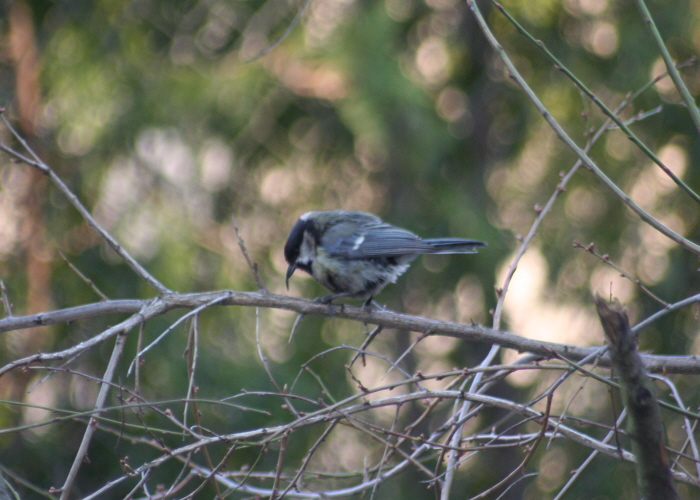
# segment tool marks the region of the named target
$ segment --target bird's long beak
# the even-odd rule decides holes
[[[289,280],[294,273],[297,267],[297,263],[289,265],[286,275],[286,286],[288,290],[289,288]]]

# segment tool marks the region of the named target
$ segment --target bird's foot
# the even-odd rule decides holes
[[[386,308],[382,306],[373,299],[373,297],[371,297],[365,301],[362,307],[366,310],[368,314],[372,312],[373,308],[373,307],[382,312],[387,311],[387,309]]]
[[[332,316],[335,314],[333,300],[340,298],[346,297],[349,295],[346,293],[340,293],[316,298],[312,301],[328,305],[330,314]],[[341,312],[345,304],[340,304]]]

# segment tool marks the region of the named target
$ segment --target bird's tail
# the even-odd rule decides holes
[[[426,239],[422,241],[428,244],[435,249],[429,253],[443,254],[464,253],[476,253],[479,249],[488,245],[484,242],[476,240],[452,238],[439,238],[435,239]]]

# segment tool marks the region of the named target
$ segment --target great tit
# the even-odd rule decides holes
[[[411,262],[420,254],[441,254],[476,253],[478,248],[486,246],[484,242],[475,240],[452,238],[422,239],[410,231],[387,224],[375,215],[358,211],[333,210],[329,211],[311,211],[302,215],[291,229],[284,248],[285,259],[289,265],[286,274],[287,289],[290,279],[297,268],[308,273],[334,294],[321,299],[326,303],[342,296],[365,300],[365,307],[370,305],[374,297],[389,283],[394,283],[408,268]]]

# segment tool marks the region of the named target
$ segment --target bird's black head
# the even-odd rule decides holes
[[[304,239],[304,234],[307,230],[310,224],[310,221],[300,218],[291,229],[284,247],[284,253],[286,261],[290,265],[295,265],[299,256],[302,243]]]
[[[313,222],[308,217],[309,214],[305,214],[296,222],[289,234],[284,249],[285,259],[289,265],[286,275],[286,283],[288,288],[289,280],[297,268],[299,268],[310,274],[312,273],[311,263],[312,259],[311,252],[315,253],[315,243],[309,244],[309,237],[313,234],[315,234]],[[313,240],[317,239],[314,236]]]

